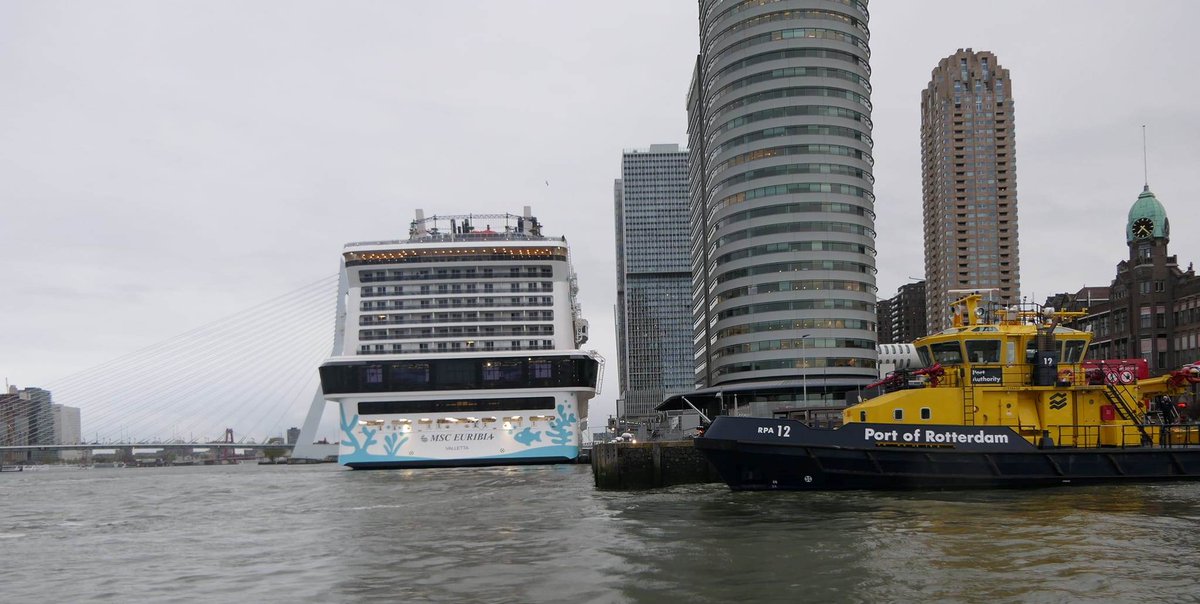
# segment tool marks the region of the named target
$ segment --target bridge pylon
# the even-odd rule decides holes
[[[292,452],[292,459],[301,459],[321,461],[338,456],[338,444],[340,436],[332,443],[316,443],[316,437],[324,411],[329,402],[325,400],[322,388],[318,385],[308,413]],[[334,340],[330,356],[339,356],[342,352],[345,336],[346,302],[348,294],[348,276],[344,258],[339,263],[338,296],[337,294]]]

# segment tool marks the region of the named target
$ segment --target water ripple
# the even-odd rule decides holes
[[[327,465],[191,467],[19,473],[0,482],[0,538],[7,556],[0,568],[0,597],[4,602],[105,601],[193,602],[204,599],[268,602],[646,602],[679,601],[964,602],[1195,601],[1192,561],[1200,550],[1195,528],[1200,517],[1200,484],[1173,484],[955,493],[733,493],[719,485],[690,485],[655,491],[609,492],[593,490],[589,468],[573,466],[351,472]]]

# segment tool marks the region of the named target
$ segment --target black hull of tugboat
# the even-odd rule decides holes
[[[987,427],[850,424],[836,430],[812,429],[797,421],[720,417],[696,444],[732,490],[879,490],[1017,488],[1123,482],[1200,479],[1200,447],[1070,448],[1037,448],[1007,427]]]

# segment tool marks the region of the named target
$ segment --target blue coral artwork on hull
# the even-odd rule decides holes
[[[353,463],[376,462],[394,464],[398,462],[422,462],[455,459],[451,456],[439,457],[416,455],[401,455],[401,450],[410,440],[412,434],[396,432],[382,436],[382,443],[378,439],[381,428],[360,423],[358,414],[346,410],[347,405],[339,405],[342,436],[339,462],[343,464]],[[509,449],[501,448],[493,453],[469,458],[475,461],[493,459],[500,463],[506,460],[519,460],[523,458],[562,458],[568,460],[578,458],[580,448],[573,442],[575,437],[571,427],[580,421],[573,412],[569,412],[566,405],[561,404],[557,406],[558,415],[548,423],[546,429],[536,429],[532,426],[528,426],[512,435],[511,439],[517,446]]]

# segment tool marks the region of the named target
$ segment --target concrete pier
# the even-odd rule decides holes
[[[677,441],[658,441],[642,443],[597,443],[592,450],[592,466],[595,486],[600,489],[622,490],[655,488],[681,484],[720,482],[720,477],[699,451],[695,449],[691,440]]]

